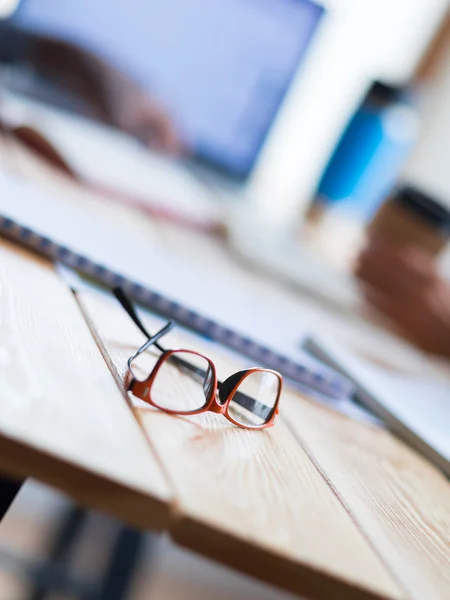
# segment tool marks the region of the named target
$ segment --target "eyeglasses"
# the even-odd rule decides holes
[[[159,331],[153,335],[148,332],[139,318],[130,300],[121,287],[112,291],[120,303],[140,330],[149,339],[128,359],[128,369],[124,379],[126,389],[136,397],[167,413],[181,415],[192,415],[210,411],[221,414],[234,424],[240,427],[250,429],[262,429],[273,425],[277,414],[282,385],[282,376],[276,371],[260,368],[254,368],[238,371],[222,382],[218,380],[214,363],[211,359],[193,350],[179,349],[166,350],[158,342],[175,327],[175,321],[170,321]],[[148,376],[144,379],[139,379],[134,367],[137,359],[145,353],[146,362],[153,358],[153,366]]]

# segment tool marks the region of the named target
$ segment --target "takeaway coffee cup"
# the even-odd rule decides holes
[[[397,189],[380,207],[368,227],[369,238],[382,238],[393,244],[401,246],[418,246],[432,256],[437,256],[444,247],[450,238],[450,211],[435,199],[414,187],[408,186],[402,186]]]

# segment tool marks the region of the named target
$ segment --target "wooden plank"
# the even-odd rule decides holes
[[[358,523],[373,547],[377,550],[402,586],[413,600],[447,600],[450,596],[450,482],[428,462],[387,431],[355,422],[310,402],[286,398],[284,411],[299,439],[349,511]]]
[[[113,379],[83,318],[73,294],[55,272],[50,264],[2,240],[0,248],[0,370],[2,382],[0,408],[0,469],[12,475],[34,476],[68,493],[87,505],[111,512],[135,525],[156,528],[167,525],[171,494],[165,478],[138,424]]]
[[[173,485],[176,497],[172,535],[178,543],[248,573],[309,598],[388,599],[405,597],[359,531],[351,518],[283,422],[266,432],[245,431],[234,426],[219,415],[201,415],[189,418],[172,417],[136,401],[135,410]],[[99,297],[85,291],[77,294],[85,315],[119,382],[122,378],[128,357],[143,341],[142,335],[114,299]],[[166,346],[203,348],[200,339],[184,334],[177,339],[165,340]],[[215,358],[220,372],[228,373],[237,367],[218,354],[217,348],[209,346],[207,352]],[[148,327],[155,330],[160,321],[148,317]],[[168,389],[174,384],[168,379]]]

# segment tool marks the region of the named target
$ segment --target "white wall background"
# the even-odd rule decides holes
[[[429,88],[425,92],[426,96],[422,113],[420,135],[414,151],[402,175],[407,180],[433,195],[450,208],[450,38],[446,46],[446,50],[435,78]]]
[[[448,0],[326,0],[328,14],[301,70],[264,150],[249,187],[250,194],[259,206],[260,212],[275,230],[283,231],[297,223],[298,218],[311,199],[322,171],[342,128],[374,78],[395,82],[407,79],[449,4]]]

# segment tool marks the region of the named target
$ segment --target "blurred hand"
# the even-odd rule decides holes
[[[145,145],[169,154],[177,154],[182,151],[181,144],[169,117],[161,107],[135,86],[128,85],[115,96],[110,98],[111,112],[111,119],[113,124],[142,141]]]
[[[29,60],[43,73],[82,98],[90,105],[94,116],[135,136],[147,145],[164,152],[177,153],[183,150],[173,124],[163,108],[150,98],[144,90],[124,72],[116,68],[97,55],[72,43],[54,38],[33,35]]]
[[[411,341],[429,353],[450,357],[450,284],[441,279],[436,270],[434,260],[417,248],[400,248],[385,241],[378,239],[372,241],[361,255],[355,272],[362,284],[362,289],[367,301],[399,327],[402,333]]]

